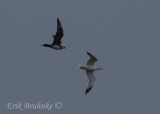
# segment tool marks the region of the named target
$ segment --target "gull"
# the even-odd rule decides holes
[[[86,87],[85,96],[93,87],[93,85],[96,79],[93,74],[93,72],[99,70],[103,70],[103,69],[99,67],[94,65],[95,62],[99,60],[98,59],[88,52],[86,53],[88,54],[90,58],[87,63],[87,65],[78,65],[79,69],[85,70],[88,78],[89,80],[88,86]]]
[[[66,47],[61,45],[62,41],[61,40],[63,36],[64,35],[62,26],[59,19],[57,17],[57,31],[55,35],[52,35],[54,39],[52,44],[43,44],[42,46],[51,48],[56,50],[60,50],[65,48]]]

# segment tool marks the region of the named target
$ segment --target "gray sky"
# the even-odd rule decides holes
[[[160,0],[87,0],[89,1],[83,0],[33,0],[0,0],[0,7],[0,61],[0,109],[3,114],[26,114],[30,113],[35,114],[99,114],[160,114],[160,109],[160,55]],[[86,51],[88,51],[97,57],[99,60],[96,65],[103,67],[104,71],[98,71],[94,73],[97,79],[94,88],[86,95],[84,95],[88,80],[84,71],[78,70],[77,65],[80,64],[85,64],[89,57],[87,56]],[[20,101],[23,102],[37,103],[39,101],[45,103],[48,101],[52,103],[60,100],[63,104],[63,108],[59,110],[54,110],[50,111],[46,110],[27,110],[23,111],[17,110],[7,110],[6,103],[10,102],[15,103]],[[50,36],[56,32],[56,18],[59,17],[64,29],[63,45],[67,47],[65,50],[58,51],[42,47],[42,44],[52,42],[52,36]]]

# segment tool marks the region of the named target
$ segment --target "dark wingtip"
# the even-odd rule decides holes
[[[87,51],[87,54],[90,56],[94,56],[92,54]]]
[[[60,21],[58,17],[57,18],[57,22],[60,23]]]
[[[88,52],[87,50],[87,54],[91,54]]]
[[[98,61],[98,59],[90,53],[87,51],[87,53],[90,57],[96,59],[94,60]]]
[[[86,95],[88,93],[86,89],[85,94]]]
[[[89,94],[89,91],[93,88],[91,87],[89,88],[87,88],[85,92],[85,96],[88,92]]]

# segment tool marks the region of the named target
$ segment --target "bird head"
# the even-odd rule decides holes
[[[78,66],[78,69],[82,69],[82,65],[80,63]]]
[[[99,67],[98,66],[98,70],[103,70],[103,68]]]
[[[52,47],[48,44],[42,44],[44,45],[40,45],[46,47]]]

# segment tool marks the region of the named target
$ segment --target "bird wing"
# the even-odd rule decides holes
[[[93,56],[93,55],[88,52],[87,53],[90,57],[90,58],[87,63],[87,65],[94,65],[95,62],[99,60]]]
[[[89,80],[88,86],[87,86],[85,94],[86,94],[91,90],[96,79],[93,74],[93,71],[86,71],[87,76]]]
[[[57,17],[57,31],[55,35],[53,35],[54,39],[53,43],[51,44],[56,44],[60,45],[62,43],[61,40],[63,36],[64,35],[62,26],[59,19]]]

